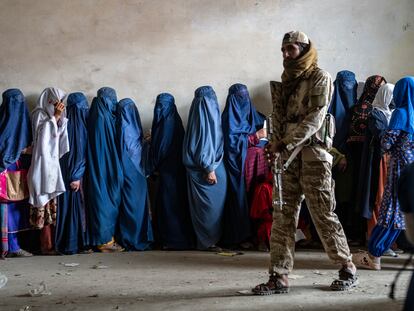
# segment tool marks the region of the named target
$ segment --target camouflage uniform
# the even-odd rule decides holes
[[[282,141],[291,150],[302,143],[307,142],[302,150],[291,164],[286,172],[282,173],[283,197],[285,204],[282,210],[278,206],[274,206],[273,221],[270,244],[271,256],[270,273],[287,274],[292,270],[294,259],[295,235],[301,203],[305,199],[313,221],[325,249],[330,259],[339,264],[344,264],[351,261],[351,255],[343,229],[335,213],[334,184],[331,173],[332,157],[329,153],[327,147],[310,140],[313,135],[321,128],[326,115],[333,91],[332,81],[329,73],[317,68],[309,76],[302,79],[287,100],[283,98],[281,83],[271,82],[273,109],[273,141]],[[286,160],[292,151],[283,151],[281,159]],[[278,199],[278,190],[273,190],[274,201]]]

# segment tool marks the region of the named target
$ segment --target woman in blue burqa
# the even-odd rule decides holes
[[[9,257],[27,257],[33,255],[20,247],[20,241],[18,236],[18,232],[30,229],[29,217],[28,190],[26,178],[30,164],[31,158],[29,154],[32,141],[32,135],[29,114],[24,95],[19,89],[8,89],[2,94],[3,99],[0,109],[0,220],[1,230],[0,259],[7,255]]]
[[[197,89],[190,109],[187,127],[184,140],[183,149],[183,162],[187,170],[188,184],[188,193],[191,217],[197,240],[197,248],[203,250],[218,250],[216,243],[220,240],[222,232],[222,223],[227,184],[227,180],[226,173],[223,161],[223,139],[219,107],[214,90],[209,86],[204,86]]]
[[[154,112],[151,134],[151,144],[149,154],[149,160],[150,172],[157,175],[158,183],[157,195],[155,201],[155,218],[158,226],[161,246],[165,249],[189,249],[194,248],[194,232],[191,221],[188,202],[187,187],[187,181],[185,168],[182,162],[182,149],[184,137],[184,128],[176,107],[174,98],[171,94],[163,93],[157,96]]]
[[[335,120],[336,131],[333,142],[333,147],[338,151],[340,155],[347,155],[347,142],[352,114],[352,109],[357,101],[357,91],[358,85],[354,73],[348,70],[344,70],[337,73],[334,83],[334,91],[328,112],[334,116]],[[341,159],[333,169],[333,177],[335,181],[335,196],[337,204],[336,211],[345,231],[347,232],[351,231],[354,218],[352,214],[352,187],[349,185],[353,183],[352,174],[352,163],[345,156],[341,156]]]
[[[116,252],[124,250],[114,240],[119,214],[119,207],[121,203],[121,189],[123,181],[122,167],[117,150],[116,119],[117,99],[115,90],[109,87],[105,87],[98,90],[98,96],[93,99],[89,112],[87,129],[88,135],[86,173],[85,193],[88,224],[88,232],[89,244],[96,247],[100,252]]]
[[[122,246],[128,250],[145,250],[149,248],[153,238],[151,220],[149,215],[147,182],[143,166],[143,134],[141,122],[137,107],[131,99],[127,98],[120,101],[117,108],[117,121],[118,151],[124,178],[121,189],[121,203],[119,211],[119,222],[118,226],[117,239]]]
[[[224,161],[228,177],[228,187],[224,215],[223,235],[222,240],[223,244],[232,247],[244,242],[251,236],[251,222],[249,212],[250,214],[246,190],[244,174],[247,151],[249,146],[258,144],[260,139],[266,136],[265,131],[260,131],[263,127],[263,117],[259,115],[251,102],[249,94],[246,86],[242,84],[235,84],[230,86],[225,108],[222,115],[222,125],[224,141]]]
[[[74,254],[85,249],[87,245],[86,234],[85,207],[83,197],[83,179],[86,163],[87,137],[87,121],[89,108],[87,99],[83,93],[77,92],[69,95],[67,101],[66,112],[68,120],[67,128],[70,148],[70,151],[63,156],[60,160],[61,171],[65,184],[66,192],[58,197],[58,203],[55,238],[56,240],[56,249],[59,253],[66,254]]]

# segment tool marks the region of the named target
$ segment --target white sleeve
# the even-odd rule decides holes
[[[52,156],[53,152],[53,143],[54,139],[58,134],[58,128],[55,117],[50,117],[42,111],[34,112],[32,119],[34,139],[34,149],[38,155],[48,157]]]

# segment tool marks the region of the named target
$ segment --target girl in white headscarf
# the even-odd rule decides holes
[[[63,155],[69,151],[69,144],[67,132],[67,124],[68,120],[65,116],[65,108],[63,101],[66,95],[63,91],[57,88],[46,88],[41,94],[38,100],[37,105],[32,114],[33,146],[31,166],[28,173],[28,181],[30,197],[28,202],[31,204],[30,219],[32,225],[41,230],[40,240],[42,253],[47,254],[54,253],[53,246],[53,226],[56,220],[56,205],[55,198],[66,190],[60,168],[59,160]]]
[[[394,106],[393,99],[393,95],[394,85],[390,83],[386,83],[380,87],[378,91],[372,104],[374,110],[377,110],[381,112],[385,117],[387,121],[387,127],[391,117],[392,113],[395,105]]]

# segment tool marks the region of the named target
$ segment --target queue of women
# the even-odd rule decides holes
[[[163,93],[156,97],[150,140],[144,137],[138,109],[131,99],[118,100],[114,89],[106,87],[99,89],[90,106],[84,94],[78,92],[69,94],[57,88],[47,88],[41,94],[33,111],[29,113],[23,93],[17,89],[5,90],[0,108],[0,191],[1,257],[27,257],[33,252],[41,254],[70,254],[95,251],[108,252],[143,250],[154,248],[181,250],[192,249],[218,251],[220,247],[235,248],[257,246],[264,250],[268,245],[272,220],[272,176],[265,157],[266,132],[263,128],[265,118],[252,105],[246,85],[236,84],[230,87],[224,110],[221,114],[214,90],[208,86],[198,88],[195,92],[185,130],[171,94]],[[354,254],[354,262],[367,268],[380,269],[379,257],[392,246],[404,226],[395,189],[398,176],[405,165],[413,161],[414,104],[414,77],[405,77],[393,85],[380,76],[372,76],[367,79],[361,95],[357,96],[358,84],[352,71],[340,71],[334,83],[335,90],[329,112],[335,117],[337,131],[334,142],[337,211],[348,237],[353,240],[368,240],[369,253]]]
[[[237,84],[230,88],[225,111],[221,117],[216,96],[211,87],[201,87],[196,90],[185,132],[172,95],[164,93],[157,96],[150,140],[145,140],[137,107],[131,99],[118,100],[114,89],[106,87],[99,89],[89,108],[86,96],[80,92],[67,95],[59,88],[47,88],[41,94],[33,111],[29,114],[24,95],[17,88],[4,91],[0,114],[1,189],[2,256],[23,257],[32,255],[27,249],[42,254],[71,254],[90,251],[113,252],[128,250],[147,250],[155,245],[167,249],[219,249],[216,245],[219,241],[232,247],[251,238],[251,228],[244,177],[244,164],[249,144],[260,144],[255,130],[262,128],[264,118],[255,111],[245,85]],[[249,162],[254,163],[261,159],[264,163],[263,148],[257,147]],[[267,167],[263,164],[261,169],[255,168],[249,175],[249,185]],[[36,230],[28,243],[24,232]],[[148,189],[148,183],[156,186],[156,191]],[[150,201],[149,192],[154,194]]]

